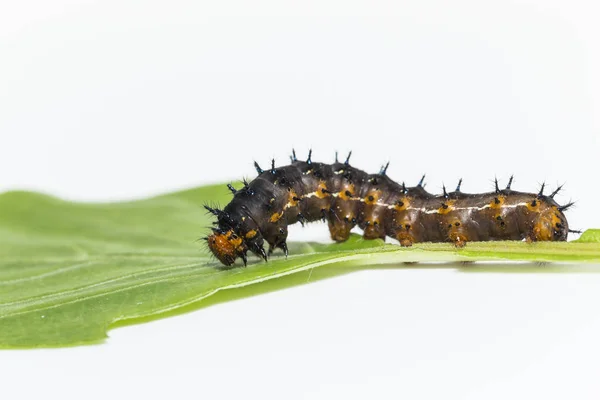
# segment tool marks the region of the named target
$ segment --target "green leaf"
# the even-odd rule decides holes
[[[229,198],[225,185],[204,187],[139,201],[108,204],[88,204],[68,202],[38,193],[12,192],[0,194],[0,347],[11,348],[65,346],[102,341],[110,327],[140,322],[195,309],[203,306],[367,268],[379,268],[383,263],[399,267],[415,267],[405,262],[428,261],[514,260],[537,261],[600,261],[600,230],[587,231],[578,241],[567,243],[540,243],[500,242],[470,243],[465,249],[457,250],[448,244],[420,244],[407,249],[378,240],[365,241],[355,234],[348,242],[340,244],[290,243],[290,258],[279,256],[266,263],[255,259],[245,268],[223,269],[208,253],[199,238],[204,236],[211,221],[201,206],[205,203],[226,203]],[[459,267],[471,270],[482,267],[477,266]]]
[[[584,243],[596,243],[600,242],[600,229],[590,229],[586,231],[585,231],[577,241],[577,242]]]

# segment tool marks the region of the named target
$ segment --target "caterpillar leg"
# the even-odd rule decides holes
[[[381,225],[377,219],[372,221],[366,221],[363,234],[363,238],[368,240],[377,239],[385,239],[386,234],[382,224]]]
[[[355,205],[348,201],[338,201],[329,210],[327,218],[331,239],[337,242],[344,242],[349,238],[351,230],[353,229],[357,222],[355,211]]]
[[[333,218],[329,217],[328,223],[331,239],[337,242],[344,242],[349,238],[351,230],[355,225],[348,219],[347,221],[344,219],[338,221],[334,215]]]
[[[406,247],[410,247],[416,242],[415,238],[412,233],[412,225],[409,223],[405,223],[403,224],[399,224],[396,228],[396,238],[399,242],[401,246]]]
[[[462,248],[466,246],[467,242],[468,241],[466,237],[462,235],[457,235],[453,237],[453,243],[456,248]]]
[[[284,253],[286,258],[288,257],[288,249],[287,245],[285,241],[283,241],[274,246],[270,245],[269,244],[268,256],[271,256],[275,249],[279,248],[279,249],[283,250]]]
[[[467,230],[464,226],[459,220],[456,220],[448,224],[448,229],[447,236],[449,240],[453,243],[456,248],[461,248],[465,247],[467,243],[470,239]]]

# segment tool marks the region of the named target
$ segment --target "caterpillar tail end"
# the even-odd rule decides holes
[[[546,208],[543,212],[540,212],[533,225],[530,233],[526,238],[527,242],[548,241],[566,241],[570,230],[565,216],[558,206]]]

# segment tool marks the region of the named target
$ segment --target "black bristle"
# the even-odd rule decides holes
[[[515,176],[511,175],[509,179],[508,183],[506,187],[506,190],[511,190],[511,186],[513,181],[513,177]]]
[[[575,203],[576,202],[570,202],[566,204],[558,207],[558,210],[562,212],[563,211],[565,211],[572,207]]]
[[[254,190],[250,188],[249,184],[246,179],[243,179],[243,186],[244,184],[242,191],[249,195],[253,195],[255,194]]]
[[[417,186],[418,187],[424,187],[424,179],[425,181],[426,174],[423,174],[423,175],[420,180]]]
[[[223,214],[223,211],[219,210],[220,209],[213,208],[207,205],[204,205],[204,208],[212,214],[216,216],[219,216]]]
[[[340,162],[338,160],[338,153],[336,150],[335,155],[335,163],[336,163]]]
[[[211,230],[215,233],[220,234],[224,234],[225,232],[224,230],[218,227],[212,227]]]
[[[238,192],[237,191],[231,184],[227,184],[228,189],[232,192],[233,196],[234,195]]]
[[[402,182],[402,191],[405,195],[408,191],[406,187],[405,182]]]
[[[543,194],[545,187],[545,183],[544,181],[541,185],[540,189],[537,196],[542,198]]]
[[[388,161],[387,164],[381,168],[380,173],[379,171],[379,175],[386,175],[386,173],[390,163]]]
[[[495,192],[498,193],[500,192],[498,180],[495,176],[494,182],[495,186]]]
[[[581,234],[584,233],[580,230],[575,230],[569,229],[568,232],[571,233]]]
[[[274,174],[275,174],[276,170],[275,172],[275,161],[276,160],[272,159],[271,168],[271,173]]]
[[[352,154],[352,151],[350,151],[344,163],[345,165],[349,165],[349,161]]]
[[[456,192],[460,192],[462,183],[462,180],[463,182],[462,178],[460,178],[457,185],[455,190]]]
[[[292,162],[293,162],[297,161],[297,157],[295,151],[295,149],[292,149],[292,153],[291,158]]]
[[[262,168],[260,167],[256,161],[255,160],[254,165],[256,170],[258,174],[262,174],[264,172]]]
[[[308,155],[306,162],[308,164],[312,164],[312,159],[311,161],[312,153],[312,149],[310,149]]]
[[[448,193],[447,192],[444,183],[443,185],[443,197],[446,199],[450,198],[449,197]]]
[[[560,192],[561,189],[562,191],[562,189],[564,185],[565,184],[558,186],[549,196],[550,198],[554,198],[556,194]]]

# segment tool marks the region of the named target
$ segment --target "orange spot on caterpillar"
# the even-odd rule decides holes
[[[297,195],[293,189],[290,189],[288,197],[288,206],[291,207],[295,207],[297,206],[300,199],[299,199]]]
[[[551,220],[552,218],[552,225],[556,227],[560,228],[560,225],[562,225],[562,220],[556,212],[553,212],[552,215]]]
[[[526,203],[526,206],[529,211],[534,212],[540,212],[540,200],[536,199],[534,199],[530,202]]]
[[[330,192],[328,190],[325,182],[324,181],[320,181],[316,192],[315,191],[315,196],[318,198],[325,198],[330,196]]]
[[[348,185],[344,185],[346,186],[338,193],[338,197],[342,199],[343,200],[350,200],[354,197],[355,191],[355,186],[352,184]]]
[[[398,211],[403,211],[407,209],[410,205],[410,201],[408,197],[403,197],[395,202],[394,207],[395,210]]]
[[[438,213],[441,214],[447,214],[453,210],[454,210],[454,206],[455,202],[454,200],[450,200],[443,203],[442,204],[438,210]]]
[[[281,213],[276,213],[272,214],[270,218],[270,222],[273,223],[277,222],[283,215],[283,212],[279,212]]]
[[[504,196],[498,195],[500,196],[493,197],[495,198],[491,201],[490,206],[493,209],[497,209],[501,208],[504,204],[506,199],[505,196]]]
[[[373,205],[377,203],[379,199],[379,191],[377,190],[372,190],[374,191],[370,191],[364,199],[364,203],[369,205]]]

